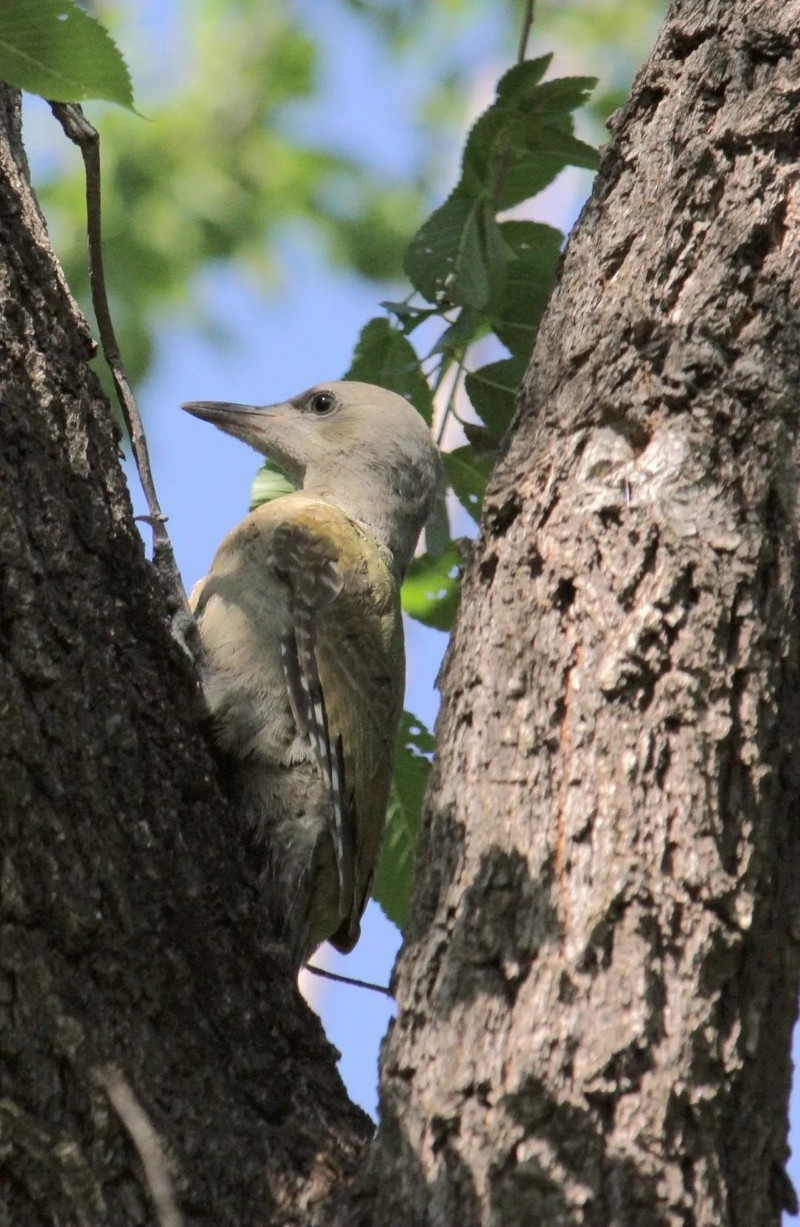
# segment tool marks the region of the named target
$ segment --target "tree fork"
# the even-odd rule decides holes
[[[798,0],[677,0],[620,114],[542,327],[504,457],[495,472],[443,677],[435,777],[428,801],[410,929],[396,976],[400,1013],[383,1054],[382,1123],[366,1179],[339,1222],[374,1222],[373,1203],[399,1205],[408,1224],[772,1227],[795,1199],[784,1170],[800,938],[800,668],[798,661],[797,459],[800,399],[800,12]]]

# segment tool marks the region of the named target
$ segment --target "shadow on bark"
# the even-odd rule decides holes
[[[483,1174],[489,1188],[481,1194],[476,1186],[475,1171],[458,1152],[457,1143],[463,1144],[461,1119],[434,1118],[429,1122],[431,1145],[441,1173],[425,1187],[422,1170],[395,1114],[388,1114],[380,1128],[384,1149],[393,1155],[393,1171],[405,1171],[404,1186],[395,1203],[402,1210],[405,1227],[420,1227],[427,1222],[474,1223],[484,1221],[482,1215],[488,1205],[490,1221],[509,1227],[530,1227],[535,1223],[557,1224],[561,1227],[641,1227],[645,1214],[648,1227],[668,1227],[667,1211],[653,1210],[660,1200],[656,1177],[643,1173],[632,1158],[607,1155],[596,1117],[579,1108],[554,1101],[539,1078],[530,1075],[519,1092],[504,1096],[493,1106],[484,1087],[482,1107],[487,1113],[502,1110],[508,1126],[520,1134],[514,1157],[501,1166],[490,1166]],[[375,1221],[367,1215],[350,1222]],[[480,1087],[475,1096],[481,1101]]]
[[[531,878],[527,861],[519,852],[493,847],[484,852],[475,878],[464,894],[449,937],[446,969],[439,981],[431,1005],[435,1016],[444,1020],[460,1005],[471,1003],[485,993],[505,998],[507,1005],[513,1004],[518,987],[528,974],[532,963],[543,945],[558,943],[562,936],[561,925],[551,903],[552,871],[536,881]]]

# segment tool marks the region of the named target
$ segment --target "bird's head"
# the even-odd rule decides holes
[[[213,424],[276,461],[295,484],[309,494],[332,503],[370,530],[390,552],[397,571],[404,575],[423,525],[432,511],[441,476],[440,456],[423,418],[403,397],[374,385],[353,381],[333,381],[316,386],[287,401],[262,407],[223,402],[193,402],[182,405],[186,411]]]

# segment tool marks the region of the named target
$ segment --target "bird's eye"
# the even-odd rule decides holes
[[[329,412],[334,407],[335,399],[331,393],[327,392],[318,392],[312,396],[309,403],[312,411],[318,415],[323,415]]]

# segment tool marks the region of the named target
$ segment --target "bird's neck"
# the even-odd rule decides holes
[[[335,506],[351,519],[377,543],[395,577],[401,582],[411,561],[422,526],[426,517],[426,510],[403,504],[397,499],[375,490],[362,494],[352,489],[342,490],[333,483],[322,480],[315,482],[303,482],[303,492]]]

